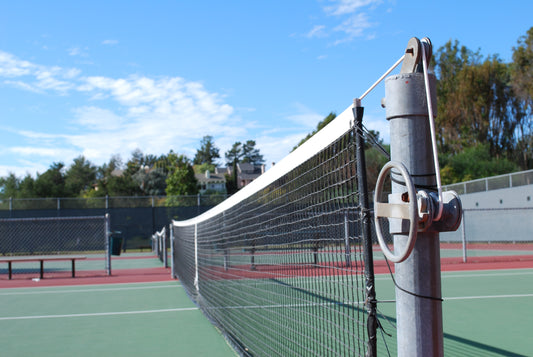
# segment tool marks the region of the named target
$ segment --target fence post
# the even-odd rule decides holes
[[[111,276],[111,251],[110,238],[111,234],[110,227],[110,217],[109,213],[105,213],[105,245],[106,265],[107,275]]]
[[[467,248],[466,233],[466,229],[465,212],[463,209],[462,216],[462,234],[463,262],[466,263],[467,261]]]
[[[419,232],[411,255],[405,261],[395,264],[396,283],[401,289],[396,289],[397,339],[399,357],[443,356],[443,337],[439,237],[438,232],[427,232]],[[386,116],[390,123],[391,160],[404,164],[408,171],[416,188],[436,187],[436,177],[431,140],[428,107],[425,92],[424,74],[418,72],[416,62],[410,69],[405,60],[400,74],[388,77],[385,82]],[[403,194],[407,191],[405,182],[397,171],[392,170],[391,175],[393,194]],[[400,229],[393,231],[391,226],[394,242],[394,249],[403,250],[408,241],[408,235]],[[436,80],[434,75],[430,74],[430,88],[434,110],[436,110]],[[409,196],[409,200],[417,199]]]

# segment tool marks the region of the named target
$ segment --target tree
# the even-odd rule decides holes
[[[513,62],[511,65],[511,74],[512,86],[516,94],[517,105],[521,110],[515,110],[515,116],[517,123],[517,129],[519,137],[516,143],[516,156],[519,164],[523,170],[529,169],[533,167],[533,68],[533,27],[528,30],[526,35],[521,37],[518,41],[518,46],[513,48]]]
[[[18,191],[17,198],[31,198],[36,197],[35,191],[34,189],[35,181],[33,177],[29,174],[27,174],[20,182],[18,187]]]
[[[73,163],[66,172],[65,177],[65,191],[69,197],[78,197],[85,191],[89,190],[95,182],[96,179],[97,169],[90,161],[86,160],[84,156],[80,156],[75,158]]]
[[[458,182],[467,181],[482,177],[486,177],[503,174],[515,171],[518,169],[516,164],[505,158],[497,158],[491,155],[488,144],[480,144],[466,149],[462,152],[457,154],[443,155],[441,156],[444,166],[441,171],[443,184],[449,184]]]
[[[240,142],[235,142],[232,146],[230,150],[228,150],[225,154],[226,162],[227,166],[229,166],[236,165],[240,160],[243,154],[242,151],[242,143]]]
[[[42,174],[37,174],[34,186],[36,197],[40,197],[44,198],[49,197],[67,197],[65,187],[64,167],[65,165],[61,162],[56,162],[51,165],[49,169]]]
[[[133,175],[133,179],[139,186],[142,191],[145,195],[154,196],[160,196],[165,194],[166,186],[166,180],[167,176],[165,172],[162,168],[147,169],[141,168],[137,173]]]
[[[171,165],[169,175],[167,176],[166,183],[166,192],[167,196],[194,195],[198,193],[197,181],[194,175],[194,171],[189,159],[183,155],[178,155],[172,152],[168,155]]]
[[[18,192],[20,181],[14,173],[9,173],[8,176],[0,178],[0,190],[1,198],[4,199],[14,198],[18,198]]]
[[[247,140],[242,146],[242,153],[241,162],[245,163],[249,163],[255,165],[259,165],[263,163],[264,163],[263,155],[261,155],[259,149],[255,148],[256,142],[253,140]]]
[[[240,142],[235,142],[232,146],[232,148],[225,153],[226,162],[227,166],[231,166],[241,162],[256,165],[262,164],[265,161],[259,149],[256,148],[256,142],[253,140],[248,140],[243,144]]]
[[[511,83],[512,79],[511,65],[504,63],[496,56],[488,56],[483,60],[478,52],[472,52],[463,46],[459,47],[458,42],[448,42],[437,51],[435,58],[436,73],[439,78],[437,86],[438,106],[437,125],[440,152],[444,155],[452,155],[461,153],[469,148],[481,146],[488,147],[489,154],[497,158],[506,158],[512,161],[516,159],[516,146],[525,137],[520,132],[524,117],[523,108],[517,100],[516,91]]]
[[[201,142],[201,147],[197,151],[193,163],[196,165],[207,164],[212,165],[216,165],[217,158],[220,158],[219,149],[214,146],[213,137],[211,136],[204,136]]]

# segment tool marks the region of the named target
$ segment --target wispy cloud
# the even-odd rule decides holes
[[[193,157],[199,142],[204,135],[213,135],[222,154],[235,142],[250,139],[250,132],[260,132],[261,128],[253,121],[243,121],[240,116],[256,110],[254,108],[236,109],[226,102],[225,96],[209,90],[200,82],[190,81],[184,78],[167,76],[153,77],[138,75],[115,78],[104,76],[86,76],[79,69],[54,66],[45,66],[22,60],[8,53],[0,52],[0,81],[4,84],[23,90],[41,93],[48,95],[70,96],[76,104],[63,113],[64,121],[53,133],[0,127],[0,130],[17,137],[18,144],[8,149],[9,154],[16,157],[19,162],[31,162],[34,157],[42,157],[43,161],[35,160],[34,165],[26,167],[25,171],[43,167],[43,162],[61,161],[68,164],[77,156],[82,155],[98,165],[108,161],[113,153],[128,158],[133,150],[140,149],[145,153],[156,154],[166,153],[172,150]],[[296,102],[285,118],[295,125],[286,132],[265,132],[253,136],[266,160],[275,160],[286,155],[298,141],[314,128],[323,117],[304,105]],[[0,176],[7,174],[0,167]]]
[[[377,22],[372,21],[369,13],[380,5],[384,1],[380,0],[331,0],[322,8],[327,17],[335,19],[335,21],[340,21],[340,23],[329,26],[323,25],[315,25],[306,35],[307,38],[329,38],[333,37],[337,34],[341,34],[330,44],[335,45],[353,41],[357,37],[365,37],[369,38],[375,35],[367,35],[365,31],[377,25]]]
[[[117,40],[109,39],[107,39],[101,42],[103,43],[101,44],[111,46],[116,45],[120,42]]]
[[[67,50],[67,53],[71,56],[88,57],[88,47],[72,47]]]
[[[8,78],[3,82],[17,87],[34,92],[53,91],[64,93],[74,88],[74,85],[71,80],[78,76],[81,72],[77,69],[71,68],[63,68],[56,66],[44,66],[35,64],[18,58],[11,54],[0,51],[0,77]],[[18,80],[10,80],[16,78]]]
[[[33,155],[48,156],[58,155],[62,161],[68,162],[80,152],[93,162],[102,163],[115,153],[128,157],[132,150],[138,148],[147,153],[165,153],[172,149],[179,152],[187,151],[187,155],[194,155],[197,144],[202,137],[208,134],[229,143],[236,138],[247,136],[248,125],[243,125],[232,106],[226,103],[222,95],[207,90],[202,83],[187,80],[180,77],[164,77],[152,78],[145,76],[130,76],[122,78],[114,78],[102,76],[85,76],[77,69],[68,69],[55,66],[44,66],[19,59],[8,53],[0,52],[0,80],[4,79],[3,83],[23,90],[42,93],[77,96],[83,95],[90,105],[83,105],[72,108],[70,123],[66,123],[64,132],[56,134],[41,133],[36,131],[19,130],[15,133],[24,141],[29,141],[29,146],[21,145],[11,149],[12,153],[25,157]]]
[[[358,9],[370,6],[371,5],[376,5],[381,3],[381,0],[333,0],[333,5],[325,6],[324,9],[325,12],[330,15],[349,15],[355,13]]]
[[[306,37],[311,38],[320,37],[324,37],[326,36],[325,27],[324,25],[315,25],[306,35]]]
[[[357,37],[360,37],[364,35],[364,31],[373,25],[369,22],[368,15],[364,13],[359,13],[351,16],[333,30],[338,31],[344,33],[346,36],[336,41],[335,44],[339,44],[344,42],[348,42],[352,40]]]

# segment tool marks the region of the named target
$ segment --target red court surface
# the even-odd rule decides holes
[[[154,268],[132,269],[114,269],[111,276],[107,276],[104,271],[77,271],[75,279],[70,276],[70,272],[52,273],[47,273],[44,279],[37,279],[35,274],[19,274],[12,280],[0,280],[0,288],[42,287],[49,286],[65,286],[101,284],[138,283],[168,281],[173,280],[171,277],[170,268],[158,267]]]

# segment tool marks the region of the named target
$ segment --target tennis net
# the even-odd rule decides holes
[[[369,350],[375,350],[375,322],[371,306],[374,301],[371,244],[369,234],[365,234],[367,217],[361,183],[356,152],[362,143],[361,126],[354,124],[355,109],[349,108],[330,124],[259,178],[213,209],[191,220],[171,222],[172,273],[178,277],[190,296],[242,355],[251,356],[349,356],[366,355]]]

